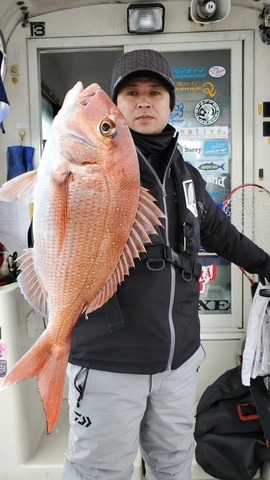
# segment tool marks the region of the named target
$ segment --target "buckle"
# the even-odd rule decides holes
[[[161,258],[159,259],[148,259],[146,263],[148,269],[152,271],[160,271],[164,269],[165,265],[165,260]],[[156,265],[155,268],[154,267],[154,265]],[[159,263],[159,267],[158,265]],[[152,264],[153,266],[151,266]]]
[[[182,272],[182,277],[184,281],[188,282],[192,280],[193,276],[192,272],[187,272],[187,271],[183,269]]]
[[[240,420],[245,421],[258,420],[259,418],[256,408],[253,402],[247,402],[249,403],[238,404],[237,407],[238,415],[240,419]]]

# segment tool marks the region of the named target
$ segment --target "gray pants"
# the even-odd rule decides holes
[[[197,370],[205,356],[202,347],[183,365],[176,370],[150,375],[122,374],[93,370],[88,370],[69,364],[68,368],[69,384],[70,430],[68,447],[65,458],[63,480],[130,480],[133,472],[133,463],[136,457],[139,445],[145,462],[147,480],[191,480],[191,466],[195,444],[193,435],[194,425],[194,415],[197,385]],[[77,403],[80,391],[84,393],[79,407]]]

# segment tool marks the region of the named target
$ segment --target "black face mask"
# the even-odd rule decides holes
[[[157,134],[145,134],[137,132],[131,129],[131,133],[136,146],[147,159],[158,175],[162,179],[164,174],[169,157],[167,153],[173,143],[174,144],[173,140],[175,135],[175,129],[168,124],[162,132]]]
[[[137,132],[131,129],[130,130],[135,144],[146,157],[150,156],[154,154],[163,152],[167,149],[171,142],[175,134],[175,130],[172,126],[168,125],[164,129],[161,133],[153,134],[145,134]]]

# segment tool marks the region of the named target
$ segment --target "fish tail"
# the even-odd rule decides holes
[[[5,388],[26,379],[37,375],[38,386],[45,412],[47,425],[47,433],[51,433],[54,427],[60,411],[62,400],[66,370],[70,347],[70,342],[60,347],[54,345],[48,336],[45,331],[39,339],[33,346],[14,366],[5,378],[1,384],[1,388]]]

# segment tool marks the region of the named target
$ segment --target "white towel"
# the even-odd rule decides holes
[[[247,328],[246,338],[242,364],[242,383],[247,386],[250,386],[250,379],[259,376],[266,376],[269,372],[269,366],[268,362],[269,358],[269,336],[268,317],[266,313],[266,309],[270,298],[260,296],[259,293],[260,289],[265,288],[270,288],[270,283],[266,281],[266,286],[263,286],[260,282],[255,293],[250,312]]]

